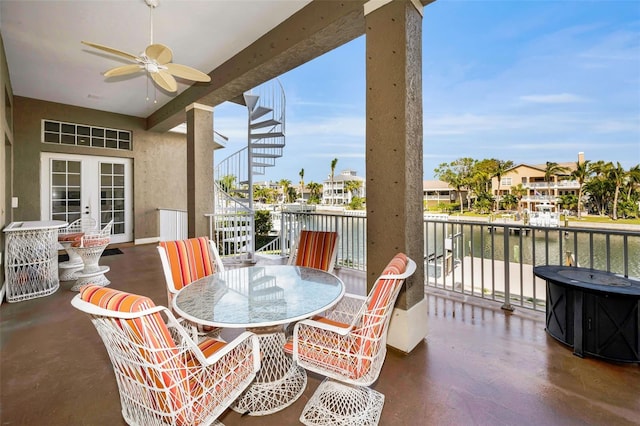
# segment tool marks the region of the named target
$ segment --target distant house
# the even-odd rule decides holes
[[[492,178],[492,188],[494,197],[500,198],[507,194],[513,193],[513,189],[520,183],[527,193],[521,198],[520,203],[522,208],[534,211],[539,204],[549,204],[557,210],[556,206],[561,195],[578,195],[579,191],[579,183],[569,178],[576,166],[576,162],[565,162],[557,164],[566,169],[564,172],[551,176],[550,181],[546,183],[545,176],[546,164],[530,165],[524,164],[520,164],[511,168],[501,176],[499,187],[497,177]],[[578,162],[584,162],[584,153],[580,152],[578,156]]]
[[[438,206],[439,204],[446,203],[459,203],[460,199],[458,191],[446,182],[438,180],[425,180],[423,183],[423,197],[425,209]],[[466,190],[461,190],[463,203],[466,203],[468,191]]]
[[[330,176],[325,180],[323,182],[322,204],[329,205],[345,205],[350,203],[353,196],[358,196],[365,199],[366,193],[366,189],[365,178],[357,176],[357,172],[352,170],[344,170],[339,174],[334,176],[333,183]],[[361,182],[360,188],[352,194],[350,191],[346,190],[346,183],[350,181],[356,181]]]

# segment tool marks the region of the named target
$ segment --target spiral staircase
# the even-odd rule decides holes
[[[248,142],[246,146],[223,160],[214,167],[214,211],[211,231],[221,253],[228,261],[253,261],[254,249],[253,245],[254,239],[253,183],[256,176],[264,175],[267,168],[275,166],[277,159],[283,156],[283,150],[285,146],[285,110],[286,102],[284,90],[278,79],[274,79],[244,94],[243,98],[248,114]]]

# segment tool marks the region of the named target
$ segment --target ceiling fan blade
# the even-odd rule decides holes
[[[149,58],[155,60],[158,64],[163,65],[170,62],[173,56],[170,48],[162,44],[150,44],[145,50],[145,55]]]
[[[169,73],[177,77],[189,80],[201,82],[207,82],[211,81],[210,76],[198,70],[185,65],[178,64],[172,63],[168,63],[164,65]]]
[[[113,48],[106,46],[98,44],[85,41],[81,41],[81,43],[91,47],[105,51],[109,53],[129,59],[133,61],[137,61],[139,60],[138,56]]]
[[[157,72],[149,72],[152,78],[160,87],[169,92],[177,92],[177,83],[175,79],[171,74],[164,70],[161,70]]]
[[[113,68],[104,72],[104,77],[110,77],[126,75],[135,73],[144,70],[144,67],[138,64],[132,64],[130,65],[126,65]]]

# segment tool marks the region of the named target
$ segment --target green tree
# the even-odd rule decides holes
[[[255,213],[255,231],[257,235],[267,235],[272,228],[272,222],[270,212],[267,210],[257,210]]]
[[[579,200],[577,196],[573,194],[567,194],[559,196],[559,204],[561,208],[569,210],[573,210],[577,209],[579,204]]]
[[[551,162],[547,161],[546,164],[544,178],[545,176],[545,182],[547,182],[548,190],[548,196],[550,201],[554,199],[551,195],[551,178],[556,176],[556,183],[558,175],[567,171],[567,168],[562,166],[555,162]]]
[[[520,213],[521,209],[522,205],[521,206],[521,201],[524,196],[528,194],[528,189],[523,186],[522,183],[520,183],[514,187],[511,188],[511,194],[515,196],[516,197],[518,202],[517,207],[518,205],[518,210]]]
[[[364,199],[361,197],[357,196],[353,196],[349,204],[350,209],[355,210],[359,210],[363,209]]]
[[[289,186],[288,188],[287,186],[286,197],[286,202],[294,202],[297,197],[297,193],[295,188],[291,186]]]
[[[322,186],[321,184],[314,182],[310,182],[307,184],[307,188],[309,191],[309,203],[312,204],[319,204],[321,200]]]
[[[479,195],[474,204],[474,210],[479,213],[486,214],[490,212],[494,202],[494,199],[489,192],[484,192]]]
[[[332,203],[330,204],[334,204],[335,200],[335,193],[334,176],[335,170],[338,160],[339,159],[335,158],[331,161],[330,168],[331,166],[331,172],[330,177],[331,177],[332,197]]]
[[[359,191],[362,186],[362,182],[357,180],[350,180],[344,182],[344,190],[348,192],[350,195],[351,200],[354,197],[359,196]]]
[[[576,167],[571,173],[571,178],[578,182],[579,186],[578,198],[577,207],[577,218],[580,219],[581,217],[581,206],[583,202],[583,192],[585,184],[588,180],[592,173],[590,166],[590,161],[588,160],[581,163],[576,161]]]
[[[627,173],[627,199],[630,200],[632,199],[632,195],[640,190],[640,165],[636,165],[631,167]]]
[[[299,173],[300,179],[300,198],[304,199],[304,187],[305,189],[304,181],[304,177],[305,171],[304,173],[304,168],[302,168]]]
[[[618,217],[617,213],[620,190],[624,183],[627,175],[626,172],[619,162],[617,162],[616,166],[612,166],[609,171],[608,177],[614,186],[615,187],[614,194],[612,212],[612,219],[617,221]]]
[[[261,203],[266,203],[269,192],[269,188],[262,186],[254,186],[253,191],[253,199]]]
[[[464,207],[463,208],[462,189],[468,189],[471,180],[473,167],[477,160],[467,157],[466,157],[455,160],[450,163],[441,163],[434,171],[436,178],[445,182],[455,188],[459,196],[460,206],[460,212],[463,213]]]
[[[282,202],[286,203],[288,200],[289,188],[291,184],[291,181],[286,179],[281,179],[281,180],[277,182],[281,189],[282,198]]]
[[[500,204],[501,202],[503,208],[507,210],[511,210],[516,206],[518,205],[518,201],[517,197],[513,194],[509,193],[510,194],[505,194],[500,201]]]
[[[228,194],[232,194],[231,193],[235,187],[236,176],[232,175],[226,175],[219,179],[218,183],[223,190],[225,192]]]
[[[600,216],[607,214],[608,200],[612,197],[614,190],[613,186],[608,178],[608,173],[613,164],[599,160],[591,164],[591,169],[594,175],[585,185],[585,190],[589,195],[589,199],[590,203]]]
[[[493,160],[495,163],[495,168],[493,172],[493,176],[497,177],[498,184],[497,182],[496,205],[498,205],[500,201],[500,197],[501,179],[504,174],[515,165],[511,160],[504,161],[506,160]]]

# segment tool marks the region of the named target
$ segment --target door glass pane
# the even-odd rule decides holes
[[[56,160],[51,160],[50,177],[51,187],[49,203],[52,219],[65,221],[69,223],[80,217],[80,191],[81,183],[80,169],[80,161]]]
[[[67,163],[66,161],[52,160],[52,172],[66,172]]]
[[[106,225],[110,220],[114,220],[112,234],[123,234],[125,231],[124,186],[124,182],[125,178],[124,169],[121,164],[111,163],[101,163],[100,168],[101,172],[100,179],[101,184],[100,191],[101,226]]]
[[[67,182],[67,177],[66,173],[62,174],[58,173],[52,174],[51,181],[52,185],[57,186],[66,186]]]

